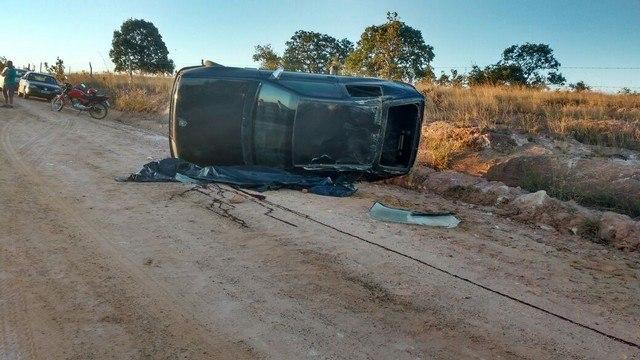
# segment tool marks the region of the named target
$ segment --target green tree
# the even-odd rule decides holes
[[[65,77],[64,72],[65,74],[65,68],[63,60],[61,58],[57,57],[55,64],[54,64],[50,66],[45,61],[45,68],[47,72],[55,76],[55,78],[59,81],[64,81]]]
[[[449,74],[444,73],[446,72],[441,72],[441,75],[436,79],[434,81],[437,85],[448,86],[460,87],[464,85],[467,81],[467,76],[464,74],[460,74],[456,69],[451,69]]]
[[[541,44],[526,43],[521,45],[513,45],[505,49],[502,55],[502,60],[496,65],[519,66],[528,86],[545,86],[549,84],[560,85],[564,84],[566,79],[557,71],[561,64],[555,57],[552,50],[548,44]]]
[[[115,71],[128,71],[130,75],[135,71],[139,71],[145,73],[172,73],[175,67],[174,62],[168,58],[168,50],[157,28],[153,23],[140,19],[129,19],[124,22],[119,30],[114,31],[111,49],[109,55],[115,65]]]
[[[495,64],[481,68],[478,66],[474,65],[467,76],[467,81],[470,86],[484,85],[501,86],[505,85],[522,86],[527,86],[527,80],[522,70],[522,68],[517,65]]]
[[[346,39],[339,40],[329,35],[311,31],[297,30],[286,44],[286,48],[282,57],[282,64],[285,69],[295,71],[300,71],[314,73],[328,73],[332,66],[343,63],[348,55],[353,49],[353,43]]]
[[[619,91],[618,92],[619,94],[630,95],[636,95],[640,94],[639,92],[633,91],[628,87],[624,87]]]
[[[592,89],[583,81],[578,81],[577,83],[569,84],[569,87],[576,92],[580,92],[589,91]]]
[[[426,44],[420,31],[409,26],[398,18],[398,13],[387,13],[387,22],[381,25],[373,25],[366,28],[357,44],[356,48],[346,60],[346,68],[349,73],[368,76],[377,76],[389,79],[410,81],[427,76],[433,76],[430,64],[434,57],[433,47]]]
[[[259,45],[255,46],[255,51],[253,55],[253,60],[260,62],[260,68],[274,70],[281,66],[282,62],[281,58],[272,48],[270,44],[265,45]]]

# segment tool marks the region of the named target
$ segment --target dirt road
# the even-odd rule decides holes
[[[162,135],[115,122],[95,120],[69,112],[52,113],[45,102],[17,100],[16,109],[0,109],[0,359],[186,358],[367,359],[558,358],[629,359],[640,358],[640,297],[640,265],[636,257],[537,227],[521,225],[495,215],[490,208],[453,203],[435,195],[414,193],[385,185],[363,184],[353,198],[337,199],[290,191],[268,192],[264,201],[223,186],[196,188],[182,184],[116,183],[113,178],[134,171],[149,159],[167,157],[167,140]],[[366,212],[375,199],[394,205],[456,211],[462,220],[459,228],[446,230],[382,223],[369,219]]]

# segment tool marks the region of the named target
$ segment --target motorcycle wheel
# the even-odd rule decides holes
[[[102,103],[98,104],[96,104],[91,107],[88,111],[89,111],[90,116],[96,119],[101,119],[105,118],[108,112],[108,109],[106,105]]]
[[[58,112],[62,110],[64,106],[64,102],[60,96],[57,96],[52,99],[51,104],[52,110],[57,111],[59,111]]]

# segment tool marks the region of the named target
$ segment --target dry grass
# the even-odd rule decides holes
[[[112,98],[114,108],[123,111],[154,113],[162,113],[168,108],[173,78],[161,76],[135,76],[131,79],[126,75],[106,73],[100,74],[94,74],[92,78],[88,74],[82,73],[70,74],[68,81],[73,84],[85,83],[102,91]]]
[[[572,137],[579,141],[595,145],[612,146],[640,150],[640,95],[607,94],[592,92],[542,91],[523,88],[475,87],[470,89],[419,84],[417,88],[427,96],[426,122],[444,121],[450,124],[461,127],[477,127],[481,130],[488,129],[510,129],[532,134],[546,134],[558,137]]]
[[[534,134],[544,133],[560,137],[572,137],[587,144],[622,147],[640,151],[640,95],[613,95],[591,92],[576,93],[571,92],[540,91],[528,89],[492,87],[476,87],[469,89],[418,84],[418,89],[427,96],[426,123],[442,121],[457,127],[476,127],[480,129],[509,129]],[[69,81],[74,84],[84,82],[102,90],[112,97],[116,109],[124,111],[159,113],[167,110],[173,78],[160,76],[135,76],[130,80],[127,75],[107,73],[91,76],[84,74],[70,74]],[[455,134],[446,139],[432,139],[426,143],[437,154],[435,163],[442,168],[446,167],[450,160],[468,141],[459,134]]]
[[[640,150],[640,95],[617,95],[587,92],[581,93],[568,92],[542,91],[520,88],[478,87],[468,89],[422,84],[417,87],[426,95],[427,103],[418,162],[439,169],[448,169],[458,157],[482,149],[484,129],[501,132],[519,131],[534,135],[545,134],[557,137],[572,137],[581,142],[596,145],[612,146]],[[168,109],[173,77],[135,76],[131,79],[126,75],[106,73],[91,77],[87,74],[70,74],[69,81],[75,84],[83,82],[100,89],[112,97],[115,108],[122,111],[160,113]],[[574,181],[566,176],[539,176],[523,176],[523,187],[531,191],[545,189],[553,196],[566,200],[572,199],[584,204],[617,211],[634,216],[640,216],[640,202],[635,199],[626,199],[618,194],[612,194],[604,187],[597,192],[574,188]]]
[[[481,176],[492,164],[490,160],[474,153],[483,148],[483,133],[507,134],[511,132],[521,132],[533,137],[542,134],[557,138],[571,138],[586,144],[640,150],[640,95],[607,94],[591,92],[543,91],[519,88],[482,87],[462,88],[435,86],[426,84],[418,87],[426,96],[427,103],[418,162],[437,169],[453,169]],[[614,211],[636,217],[640,216],[640,200],[606,183],[598,183],[596,179],[587,180],[567,170],[547,174],[546,167],[523,169],[518,186],[530,191],[545,190],[552,196],[562,200],[573,200],[583,205]],[[593,223],[586,232],[596,229]]]
[[[480,139],[480,134],[476,129],[456,127],[445,122],[440,121],[423,128],[421,136],[421,145],[418,152],[418,163],[427,165],[438,170],[448,169],[457,157],[466,153],[477,149],[481,146]]]

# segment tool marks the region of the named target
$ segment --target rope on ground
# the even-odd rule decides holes
[[[476,282],[468,278],[456,274],[420,259],[385,246],[359,236],[340,229],[321,221],[315,219],[308,215],[264,199],[256,199],[255,202],[261,201],[285,211],[289,212],[313,222],[331,229],[337,232],[351,237],[416,262],[452,277],[480,288],[505,298],[537,310],[543,313],[577,326],[591,331],[615,341],[626,345],[640,349],[640,344],[636,343],[602,331],[590,326],[576,321],[569,318],[546,309],[539,306]]]

